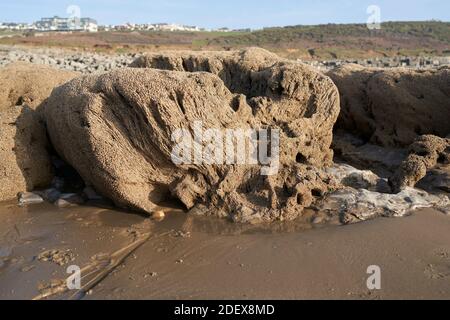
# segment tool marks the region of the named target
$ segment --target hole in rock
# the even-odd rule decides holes
[[[85,187],[85,182],[74,168],[69,164],[62,159],[51,144],[48,148],[48,153],[51,160],[51,164],[53,168],[54,177],[51,188],[55,188],[59,191],[63,193],[81,193]],[[51,141],[49,136],[47,141]]]
[[[297,203],[298,205],[302,205],[303,203],[303,196],[302,194],[298,194],[297,197]]]
[[[307,159],[303,154],[299,153],[296,156],[296,162],[300,164],[305,164],[307,163]]]
[[[418,151],[413,153],[421,157],[425,157],[429,155],[429,152],[428,152],[424,150],[422,151]]]
[[[239,111],[240,105],[240,98],[241,97],[237,96],[233,98],[231,105],[231,107],[234,111],[235,112]]]
[[[24,99],[21,95],[16,102],[17,103],[14,105],[19,106],[23,105],[24,101]]]
[[[293,196],[294,195],[291,189],[285,184],[284,183],[283,190],[283,194],[287,197],[289,198]]]
[[[304,117],[309,119],[313,117],[317,112],[317,108],[315,96],[313,95],[308,99],[307,109],[304,115]]]
[[[182,92],[177,91],[175,94],[176,96],[176,100],[178,105],[180,109],[184,116],[185,114],[186,116],[186,111],[185,109],[183,100],[184,96]]]
[[[80,193],[84,189],[85,185],[84,181],[75,169],[56,155],[54,155],[51,157],[55,175],[55,179],[54,183],[60,186],[61,191],[65,193]]]
[[[441,164],[447,164],[448,162],[448,160],[450,157],[445,156],[447,155],[441,154],[438,158],[437,162]]]

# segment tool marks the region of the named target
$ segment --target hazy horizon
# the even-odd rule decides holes
[[[43,17],[59,16],[68,17],[67,8],[72,5],[80,6],[82,17],[90,17],[96,19],[99,24],[150,23],[176,23],[211,28],[227,27],[232,28],[249,28],[256,29],[267,27],[298,25],[365,23],[368,17],[367,8],[371,5],[378,5],[381,10],[381,21],[426,21],[431,20],[450,21],[450,2],[445,0],[402,0],[396,1],[378,0],[347,0],[343,1],[319,0],[312,3],[307,1],[284,0],[274,1],[264,0],[256,1],[252,0],[246,1],[231,0],[224,2],[201,0],[168,0],[164,1],[120,0],[64,0],[60,1],[50,0],[17,0],[12,3],[0,0],[0,22],[19,22],[30,23],[38,20]]]

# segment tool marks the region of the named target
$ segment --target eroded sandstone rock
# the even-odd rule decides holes
[[[269,51],[259,48],[250,48],[239,51],[212,51],[208,52],[186,51],[171,51],[146,54],[136,59],[130,66],[137,68],[152,68],[188,72],[206,72],[214,74],[221,78],[225,85],[232,93],[245,95],[246,101],[252,108],[252,113],[265,125],[275,125],[281,129],[286,137],[296,141],[296,147],[291,149],[285,148],[280,156],[287,160],[297,159],[297,162],[320,166],[325,163],[332,164],[333,152],[329,147],[332,141],[332,128],[340,111],[336,104],[339,99],[336,88],[329,78],[310,67],[292,60],[282,59]]]
[[[224,72],[221,77],[205,72],[179,72],[132,68],[119,70],[106,74],[78,78],[56,89],[45,106],[45,116],[51,141],[59,154],[78,171],[88,185],[92,185],[102,195],[110,198],[120,207],[148,212],[152,212],[161,201],[171,195],[179,199],[189,208],[220,216],[230,216],[237,221],[256,222],[297,218],[303,209],[328,192],[335,183],[322,168],[332,163],[331,139],[333,126],[339,112],[339,99],[337,91],[330,79],[301,64],[287,63],[264,51],[238,53],[245,58],[243,62],[237,61],[228,81]],[[176,145],[172,135],[180,128],[192,133],[200,120],[204,129],[263,129],[280,130],[280,142],[278,175],[262,176],[260,164],[208,164],[204,163],[174,164],[172,151]],[[218,62],[213,58],[205,58],[209,69]],[[202,148],[208,147],[203,141]]]
[[[0,191],[0,201],[16,198],[18,193],[24,191],[31,191],[38,187],[43,187],[49,184],[52,178],[51,164],[47,152],[48,147],[45,129],[36,113],[31,109],[27,107],[13,107],[0,113]]]
[[[338,87],[341,97],[341,113],[335,127],[358,135],[366,141],[383,146],[398,147],[407,147],[419,136],[429,134],[444,137],[450,133],[450,79],[450,68],[443,68],[436,70],[414,70],[398,68],[388,69],[380,69],[366,68],[356,65],[346,65],[328,73]]]
[[[45,99],[49,96],[53,88],[74,77],[74,73],[60,71],[47,67],[23,63],[16,63],[0,69],[0,187],[0,201],[15,198],[19,192],[32,190],[49,185],[52,179],[51,163],[47,152],[48,144],[45,128],[39,114],[34,109]]]
[[[418,138],[410,147],[408,156],[399,168],[395,174],[391,177],[390,182],[395,193],[401,192],[403,190],[408,187],[413,187],[426,176],[428,171],[435,167],[438,163],[443,164],[450,164],[450,139],[445,139],[430,135],[426,135]]]
[[[47,66],[21,62],[14,62],[0,69],[0,112],[13,106],[20,106],[24,104],[33,109],[40,105],[41,102],[49,96],[54,88],[77,76],[79,73],[58,70]]]

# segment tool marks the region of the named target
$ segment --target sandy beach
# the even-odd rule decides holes
[[[69,265],[87,266],[100,257],[107,257],[132,243],[138,233],[149,233],[150,237],[94,286],[86,296],[74,297],[72,292],[54,295],[51,299],[72,298],[95,299],[450,299],[450,220],[448,216],[432,210],[423,210],[405,218],[391,219],[382,218],[348,226],[329,225],[318,227],[309,224],[306,218],[287,223],[254,226],[234,224],[220,219],[188,216],[180,210],[172,209],[164,221],[156,222],[139,215],[84,206],[58,210],[46,203],[20,208],[13,202],[1,204],[0,215],[3,222],[0,228],[0,284],[0,299],[31,299],[39,296],[48,284],[67,277],[66,270]],[[367,269],[371,264],[380,266],[382,274],[382,290],[367,290]],[[71,254],[62,266],[55,261],[39,260],[39,255],[47,250],[59,250]]]

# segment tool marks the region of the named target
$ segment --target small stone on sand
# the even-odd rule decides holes
[[[22,192],[18,194],[19,201],[19,205],[23,205],[40,203],[44,202],[44,199],[42,197],[35,193],[29,192]]]
[[[155,220],[160,221],[164,219],[165,217],[165,213],[162,211],[156,211],[152,213],[151,218]]]

